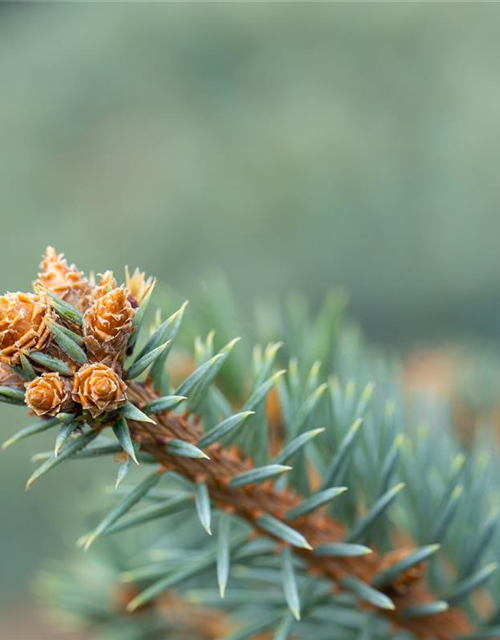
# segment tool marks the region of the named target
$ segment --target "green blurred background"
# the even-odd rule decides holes
[[[303,4],[1,4],[0,9],[0,175],[1,220],[0,289],[25,289],[34,276],[40,254],[50,242],[86,271],[138,265],[185,293],[212,269],[224,271],[244,310],[258,298],[276,298],[296,290],[306,291],[314,306],[333,283],[349,290],[353,308],[371,339],[401,348],[469,336],[497,339],[500,328],[500,122],[499,41],[500,7],[494,4]],[[26,496],[23,491],[33,442],[0,457],[0,594],[6,606],[27,601],[29,579],[46,556],[62,557],[84,526],[83,515],[100,478],[55,473]],[[21,630],[4,615],[0,625],[1,637],[40,639],[42,631]],[[21,424],[19,412],[1,408],[5,436]]]

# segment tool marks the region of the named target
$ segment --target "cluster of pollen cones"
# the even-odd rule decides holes
[[[55,416],[61,413],[84,413],[92,419],[96,419],[123,406],[127,400],[127,385],[124,379],[123,364],[131,338],[135,330],[134,319],[141,301],[151,292],[154,282],[137,270],[131,277],[127,271],[125,284],[119,287],[112,272],[108,270],[95,282],[93,277],[87,278],[73,265],[68,265],[63,255],[48,247],[40,267],[40,272],[31,292],[7,293],[0,297],[0,386],[24,391],[26,405],[37,416]]]

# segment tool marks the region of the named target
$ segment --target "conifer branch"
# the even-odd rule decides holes
[[[126,574],[140,581],[140,590],[127,602],[127,612],[141,611],[171,589],[213,569],[225,604],[237,601],[239,593],[261,607],[258,615],[236,630],[229,640],[243,639],[273,628],[275,640],[297,637],[325,638],[325,626],[317,629],[317,615],[333,616],[339,606],[357,617],[351,632],[364,638],[380,638],[363,610],[383,616],[398,630],[409,631],[420,639],[497,638],[500,614],[497,583],[490,590],[492,605],[486,615],[468,599],[476,590],[485,590],[497,568],[496,511],[491,512],[491,499],[499,491],[485,470],[484,454],[466,462],[451,433],[448,440],[428,440],[422,430],[414,442],[395,421],[395,405],[375,393],[375,384],[366,377],[364,357],[359,356],[358,380],[320,376],[320,360],[330,363],[339,325],[331,299],[310,331],[301,308],[291,324],[291,337],[308,335],[307,345],[299,344],[287,370],[276,368],[281,341],[253,349],[252,387],[231,403],[217,384],[237,339],[215,352],[213,330],[204,341],[196,337],[194,361],[174,384],[165,365],[178,332],[186,304],[164,321],[158,318],[148,338],[138,338],[155,283],[137,271],[118,287],[112,272],[105,272],[96,285],[49,247],[32,293],[10,293],[0,297],[0,401],[26,407],[41,419],[6,440],[2,448],[57,426],[53,450],[34,456],[41,464],[28,481],[28,485],[70,460],[114,456],[119,465],[115,486],[122,497],[90,533],[79,540],[85,550],[97,539],[168,517],[179,517],[195,534],[204,533],[192,549],[182,547],[186,562],[137,567]],[[121,484],[135,462],[138,466],[154,464],[154,470],[128,488]],[[159,483],[182,478],[183,491],[164,490]],[[241,581],[246,589],[231,589],[230,580]],[[471,521],[480,525],[479,534],[471,537]],[[253,578],[273,585],[263,592]],[[402,548],[402,541],[415,540],[415,549]],[[402,469],[404,483],[395,480],[400,461]],[[392,392],[393,376],[381,379]],[[245,369],[238,388],[243,389],[248,377]],[[135,509],[146,500],[155,502],[152,506]]]
[[[202,481],[206,483],[212,500],[219,509],[228,513],[236,514],[251,524],[255,531],[264,536],[270,533],[259,525],[259,519],[265,513],[282,522],[287,522],[287,513],[300,504],[300,498],[287,489],[279,492],[271,482],[234,488],[230,486],[230,480],[233,476],[249,471],[252,467],[251,463],[243,458],[237,448],[228,449],[215,442],[206,449],[211,460],[192,459],[168,454],[167,445],[173,439],[182,439],[187,442],[196,443],[203,435],[195,420],[171,412],[165,411],[155,415],[156,425],[140,422],[131,422],[132,439],[140,445],[140,449],[152,455],[164,469],[174,471],[192,482]],[[470,633],[473,628],[465,612],[455,607],[432,615],[408,616],[406,612],[439,600],[423,584],[421,572],[416,579],[408,570],[406,589],[401,589],[401,575],[396,586],[394,582],[383,585],[383,593],[388,595],[394,604],[394,610],[378,610],[397,627],[411,631],[419,638],[436,638],[448,640]],[[316,555],[309,550],[295,546],[293,551],[306,562],[312,575],[325,577],[332,581],[332,590],[337,590],[345,578],[354,576],[368,585],[372,584],[380,573],[391,565],[390,558],[374,552],[358,557],[328,557]],[[322,545],[342,542],[346,536],[346,530],[330,516],[320,513],[310,513],[288,523],[307,540],[313,549]],[[133,383],[129,388],[129,396],[139,408],[157,399],[152,388]]]

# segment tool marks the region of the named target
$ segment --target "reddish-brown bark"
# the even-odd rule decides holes
[[[214,443],[206,451],[211,460],[187,458],[168,454],[164,445],[173,437],[195,444],[202,434],[196,421],[172,412],[163,412],[155,415],[156,425],[140,422],[131,422],[133,439],[139,443],[142,450],[151,454],[164,469],[175,471],[193,482],[202,481],[207,484],[212,500],[220,509],[237,514],[251,524],[256,533],[269,534],[261,530],[257,521],[264,513],[283,521],[286,513],[300,502],[300,498],[288,489],[277,491],[270,480],[258,485],[249,485],[238,488],[229,488],[229,481],[233,476],[251,468],[251,462],[244,459],[236,448],[227,448]],[[396,626],[411,631],[421,639],[434,638],[449,640],[471,632],[473,628],[465,612],[457,608],[451,608],[445,612],[430,616],[406,618],[403,612],[408,608],[437,600],[436,596],[427,589],[424,579],[424,571],[409,573],[403,589],[401,580],[383,589],[395,604],[395,611],[378,610]],[[369,584],[381,570],[396,561],[375,552],[358,558],[336,558],[315,556],[310,550],[294,548],[294,552],[306,562],[313,574],[331,579],[335,589],[340,589],[339,582],[347,575],[355,576]],[[304,536],[313,548],[328,542],[341,542],[345,535],[344,527],[324,512],[314,512],[288,523]],[[129,397],[140,407],[156,397],[152,391],[133,383],[129,388]]]

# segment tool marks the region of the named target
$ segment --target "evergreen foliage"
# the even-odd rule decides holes
[[[368,347],[357,329],[344,319],[345,299],[336,293],[328,296],[322,309],[312,318],[303,300],[295,297],[283,312],[261,312],[256,347],[248,355],[248,336],[239,346],[231,333],[235,314],[213,290],[198,303],[184,330],[185,303],[164,322],[157,318],[148,336],[146,307],[151,299],[152,282],[139,289],[129,281],[127,285],[135,316],[120,325],[110,340],[88,343],[88,307],[49,293],[48,341],[38,351],[22,350],[23,361],[8,361],[23,384],[3,384],[0,393],[5,402],[24,403],[24,390],[56,365],[34,353],[61,360],[56,373],[66,380],[97,365],[109,367],[125,386],[106,387],[106,407],[96,384],[91,399],[86,385],[39,420],[8,439],[4,447],[48,429],[55,433],[55,450],[34,456],[41,464],[28,481],[28,487],[62,464],[104,456],[118,462],[116,498],[78,545],[103,557],[95,572],[81,569],[86,557],[45,577],[43,582],[60,608],[96,627],[103,638],[222,638],[232,640],[261,637],[321,640],[500,638],[500,584],[496,563],[500,549],[496,512],[500,479],[494,443],[479,437],[471,449],[464,453],[444,406],[433,412],[437,421],[423,428],[420,405],[409,407],[402,396],[396,363]],[[214,626],[192,626],[198,615]],[[115,381],[111,373],[99,368],[100,379]],[[92,297],[98,288],[91,282],[85,295]]]

